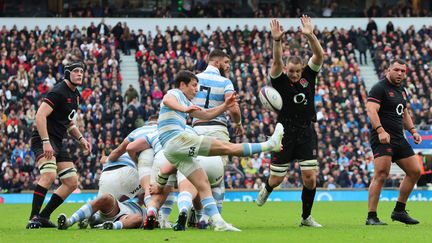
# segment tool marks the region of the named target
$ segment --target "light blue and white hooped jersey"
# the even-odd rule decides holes
[[[223,104],[225,100],[225,94],[228,94],[234,92],[234,87],[232,81],[222,76],[221,75],[219,70],[215,66],[208,65],[205,71],[201,73],[196,75],[199,79],[198,86],[198,91],[195,97],[192,101],[195,104],[206,109],[213,108]],[[210,121],[216,121],[221,123],[227,125],[226,112],[220,113],[220,115]],[[199,119],[194,119],[193,122],[197,121]]]
[[[111,161],[103,165],[103,171],[109,168],[114,166],[123,165],[131,167],[137,169],[137,167],[135,163],[130,157],[128,154],[129,153],[124,153],[119,157],[117,161]]]
[[[131,142],[141,138],[145,138],[146,134],[149,134],[154,132],[157,131],[157,126],[156,124],[154,125],[145,125],[141,127],[137,128],[130,133],[127,137],[128,141]]]
[[[146,135],[145,138],[145,139],[147,142],[151,147],[154,151],[154,154],[157,154],[161,149],[162,151],[162,145],[160,144],[159,137],[159,133],[157,130],[151,133]]]
[[[159,140],[162,146],[163,146],[171,139],[180,133],[185,131],[186,121],[188,114],[180,111],[175,111],[170,108],[166,106],[161,102],[159,115],[158,122]],[[180,89],[172,89],[167,92],[167,94],[173,95],[177,100],[180,105],[187,107],[193,104],[190,102]]]
[[[188,125],[186,125],[186,127],[185,131],[192,134],[197,135],[199,134],[193,129],[194,128]]]
[[[145,208],[143,208],[137,203],[131,200],[122,202],[121,203],[127,207],[127,212],[124,212],[132,215],[133,214],[138,214],[144,217],[145,219],[146,212]]]

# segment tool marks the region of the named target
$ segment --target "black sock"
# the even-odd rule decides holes
[[[61,197],[54,193],[51,198],[47,205],[46,206],[42,211],[40,214],[41,217],[49,219],[51,214],[56,208],[62,204],[64,200]]]
[[[309,217],[310,216],[316,192],[316,188],[315,188],[311,190],[303,186],[302,195],[302,210],[303,208],[302,218],[305,219]]]
[[[267,178],[265,185],[266,190],[270,193],[274,190],[273,189],[269,184],[269,178]]]
[[[38,215],[39,215],[40,210],[45,198],[47,191],[47,189],[39,185],[37,185],[34,191],[32,203],[32,208],[30,218],[30,220],[33,216]]]
[[[368,218],[376,218],[377,216],[377,212],[370,211],[369,213],[368,211]]]
[[[406,204],[401,202],[397,201],[396,205],[394,209],[394,211],[398,212],[402,212],[406,210],[405,209]]]

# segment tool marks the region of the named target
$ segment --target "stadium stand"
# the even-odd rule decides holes
[[[39,97],[48,91],[61,77],[64,65],[70,60],[83,58],[87,66],[82,94],[83,98],[79,112],[84,136],[92,140],[93,150],[91,156],[83,155],[73,141],[69,140],[69,147],[80,175],[80,189],[95,189],[101,172],[100,157],[109,153],[135,127],[157,112],[162,95],[172,86],[177,69],[189,69],[199,73],[206,68],[206,55],[214,48],[225,49],[232,57],[231,77],[240,97],[245,134],[242,138],[231,138],[240,141],[263,141],[273,128],[277,115],[262,108],[256,98],[256,92],[266,83],[272,56],[269,32],[245,26],[231,30],[210,32],[206,30],[169,28],[152,36],[141,31],[129,31],[122,22],[110,29],[103,22],[98,25],[60,29],[48,26],[45,30],[33,29],[1,28],[0,33],[0,125],[1,141],[0,152],[1,172],[0,189],[5,192],[17,192],[34,188],[38,173],[34,166],[34,159],[29,147],[29,136],[34,124],[35,111],[39,104]],[[373,165],[368,141],[369,133],[365,109],[366,91],[355,54],[355,41],[359,34],[358,30],[332,29],[316,30],[326,53],[325,62],[316,84],[317,130],[319,141],[319,158],[321,165],[318,186],[328,188],[363,188],[368,186]],[[406,83],[413,97],[411,107],[419,127],[429,129],[432,122],[431,98],[431,26],[416,31],[412,29],[406,32],[396,29],[381,33],[371,30],[365,32],[377,72],[381,73],[390,58],[399,56],[408,61],[412,71]],[[252,188],[259,189],[269,173],[269,154],[264,153],[251,158],[230,158],[224,180],[227,188]],[[139,95],[132,90],[122,97],[122,77],[119,67],[119,50],[128,54],[129,48],[136,49],[135,56],[139,70]],[[291,49],[286,51],[285,55],[300,54],[306,58],[310,56],[306,43],[297,30],[291,29],[285,34]],[[301,187],[300,167],[296,162],[280,187],[284,188]],[[401,179],[400,175],[393,175],[386,185],[397,186]],[[57,180],[53,187],[60,185]]]

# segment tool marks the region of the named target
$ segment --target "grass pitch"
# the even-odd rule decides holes
[[[365,226],[365,220],[367,213],[367,202],[315,202],[313,213],[314,218],[325,227],[321,228],[313,228],[299,227],[301,210],[301,203],[281,202],[269,202],[262,207],[257,207],[254,203],[226,202],[223,207],[223,216],[226,220],[242,230],[242,232],[216,232],[209,230],[188,229],[184,232],[175,232],[171,230],[163,230],[157,229],[152,231],[136,230],[109,231],[105,230],[80,230],[75,226],[63,232],[56,229],[43,229],[29,230],[25,229],[31,204],[0,205],[0,242],[129,242],[233,242],[263,243],[280,242],[408,242],[430,242],[432,235],[432,202],[409,202],[407,208],[412,216],[420,221],[420,225],[408,226],[398,222],[391,222],[390,215],[395,202],[380,202],[378,215],[381,220],[388,223],[388,226]],[[52,218],[55,222],[58,214],[64,212],[69,216],[82,205],[79,204],[63,204],[53,214]],[[174,209],[171,218],[175,222],[177,212]]]

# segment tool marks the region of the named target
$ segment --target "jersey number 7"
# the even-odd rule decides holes
[[[209,105],[209,101],[211,89],[211,87],[204,86],[200,86],[200,91],[207,91],[206,99],[205,103],[204,108],[207,109]]]

